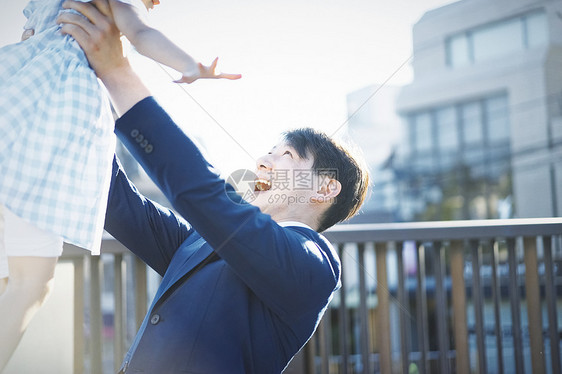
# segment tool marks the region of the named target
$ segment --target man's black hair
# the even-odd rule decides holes
[[[322,232],[337,223],[345,220],[355,215],[366,198],[369,182],[368,171],[359,157],[351,154],[350,150],[337,143],[323,132],[310,128],[300,128],[283,133],[283,138],[298,154],[300,158],[313,159],[313,170],[320,174],[330,173],[330,178],[338,179],[342,186],[340,194],[336,197],[332,204],[320,219],[318,231]]]

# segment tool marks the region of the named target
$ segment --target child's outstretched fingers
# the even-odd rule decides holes
[[[240,79],[242,76],[241,74],[223,73],[219,73],[217,76],[217,78],[225,79],[234,80]]]
[[[174,81],[174,83],[192,83],[198,79],[224,79],[235,80],[241,78],[241,74],[224,73],[217,71],[218,57],[213,60],[213,61],[210,65],[206,66],[201,63],[198,63],[198,73],[190,74],[185,74],[179,79]]]
[[[200,64],[201,78],[216,79],[224,79],[235,80],[241,78],[241,74],[223,73],[217,70],[218,60],[217,56],[213,61],[209,67]]]
[[[211,64],[209,68],[213,73],[216,69],[218,62],[218,57],[216,57]]]

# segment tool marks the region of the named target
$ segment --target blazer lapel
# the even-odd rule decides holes
[[[161,284],[158,297],[160,297],[175,283],[181,279],[205,259],[213,252],[212,248],[200,235],[198,239],[190,243],[186,243],[181,246],[171,262]]]

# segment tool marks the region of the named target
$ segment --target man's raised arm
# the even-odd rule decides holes
[[[114,107],[119,115],[123,114],[141,100],[151,95],[149,91],[131,67],[128,60],[123,54],[120,33],[113,20],[110,7],[107,0],[94,0],[88,3],[66,0],[62,6],[67,9],[73,9],[83,14],[86,18],[67,12],[62,12],[57,21],[62,24],[61,32],[71,35],[79,44],[84,51],[91,66],[102,81],[110,94]]]

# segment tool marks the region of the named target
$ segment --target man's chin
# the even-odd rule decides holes
[[[254,194],[255,197],[250,203],[255,206],[259,208],[263,211],[266,210],[267,206],[272,204],[268,203],[268,198],[271,194],[270,191],[255,191]]]

